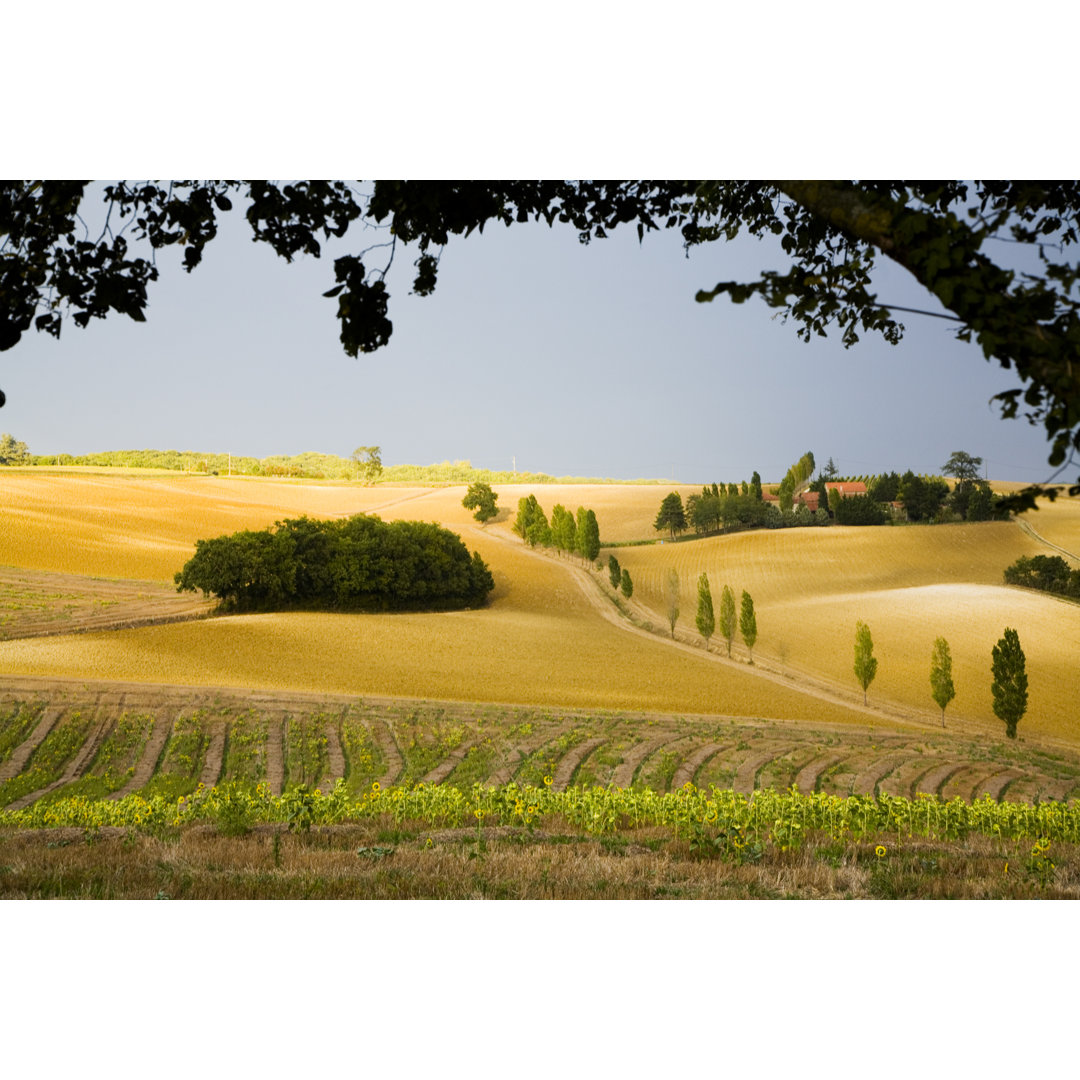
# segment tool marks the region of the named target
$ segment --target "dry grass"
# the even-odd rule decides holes
[[[1023,518],[1036,532],[1047,540],[1071,553],[1074,557],[1073,566],[1080,557],[1080,498],[1059,497],[1052,503],[1040,502],[1040,510],[1026,513]]]
[[[759,861],[741,866],[718,858],[695,858],[686,843],[659,829],[636,830],[608,840],[585,837],[565,829],[529,835],[515,830],[390,830],[371,824],[325,828],[303,837],[270,825],[242,838],[222,836],[211,827],[192,827],[173,837],[161,838],[112,830],[86,835],[76,830],[0,833],[0,898],[203,899],[408,899],[650,899],[1011,898],[1077,898],[1080,894],[1080,852],[1068,845],[1054,845],[1055,879],[1043,887],[1024,872],[1024,858],[1031,843],[1006,845],[980,836],[960,842],[907,839],[898,847],[894,836],[839,843],[819,836],[797,852],[768,848]],[[883,859],[873,853],[879,839],[889,850]]]

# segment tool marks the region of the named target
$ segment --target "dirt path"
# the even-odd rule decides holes
[[[711,650],[706,651],[701,645],[683,638],[678,634],[672,639],[666,629],[656,633],[637,625],[621,613],[604,590],[603,584],[589,571],[495,531],[481,532],[479,526],[462,526],[467,530],[515,547],[529,556],[546,560],[563,568],[575,582],[594,611],[611,624],[622,630],[723,665],[734,666],[744,673],[865,715],[869,718],[900,726],[922,728],[932,722],[930,710],[922,712],[893,704],[876,706],[864,705],[857,694],[802,673],[774,670],[759,653],[753,665]],[[663,621],[658,615],[631,599],[629,606],[640,620],[659,626]]]
[[[1027,521],[1020,518],[1014,518],[1015,522],[1023,532],[1038,542],[1071,560],[1074,562],[1080,562],[1080,556],[1049,541],[1036,531]]]

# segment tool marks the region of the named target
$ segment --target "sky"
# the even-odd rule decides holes
[[[765,268],[784,270],[789,265],[776,243],[745,237],[684,252],[675,231],[647,235],[641,244],[632,228],[584,246],[569,226],[490,226],[481,234],[452,239],[441,259],[438,288],[429,298],[409,295],[416,251],[398,247],[388,277],[393,334],[388,347],[350,359],[339,344],[335,302],[320,295],[334,285],[332,258],[385,240],[379,232],[358,230],[291,264],[253,241],[237,204],[191,275],[180,269],[178,251],[161,252],[144,324],[115,315],[80,330],[68,318],[59,341],[33,331],[0,358],[0,384],[8,395],[0,426],[40,454],[152,448],[222,452],[260,457],[314,451],[348,456],[359,445],[380,445],[384,465],[466,460],[478,467],[619,479],[656,478],[696,484],[747,480],[755,470],[774,483],[808,449],[822,466],[831,456],[842,474],[937,472],[955,449],[981,457],[992,479],[1038,481],[1050,475],[1041,428],[1002,419],[988,399],[1018,382],[974,347],[957,341],[947,321],[902,314],[907,334],[897,347],[869,334],[845,351],[836,332],[807,344],[762,301],[695,303],[694,292],[728,279],[752,280]],[[928,308],[934,303],[908,274],[883,260],[876,281],[883,301]]]

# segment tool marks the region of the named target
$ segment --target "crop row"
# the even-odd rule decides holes
[[[557,819],[590,835],[608,835],[626,829],[656,826],[671,828],[676,836],[739,858],[769,844],[785,849],[796,848],[814,832],[840,840],[895,834],[897,844],[912,836],[960,840],[974,833],[1011,840],[1035,839],[1045,842],[1080,843],[1080,803],[1002,804],[986,798],[970,803],[925,795],[913,800],[889,796],[843,798],[816,793],[760,791],[748,796],[711,787],[706,790],[689,784],[671,793],[608,788],[554,790],[546,785],[486,787],[478,782],[469,791],[438,784],[381,788],[376,781],[366,793],[352,796],[342,780],[327,794],[301,786],[282,796],[274,796],[263,783],[253,789],[232,785],[198,789],[190,796],[172,800],[131,795],[115,801],[87,799],[81,796],[34,804],[20,811],[0,811],[0,827],[30,828],[114,826],[156,830],[209,821],[228,831],[242,832],[259,823],[287,823],[293,829],[383,818],[401,825],[421,823],[429,828],[511,826],[531,831]]]

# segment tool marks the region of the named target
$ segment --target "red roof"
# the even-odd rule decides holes
[[[865,483],[861,482],[827,482],[825,486],[828,491],[837,491],[840,495],[867,494],[867,489]]]

